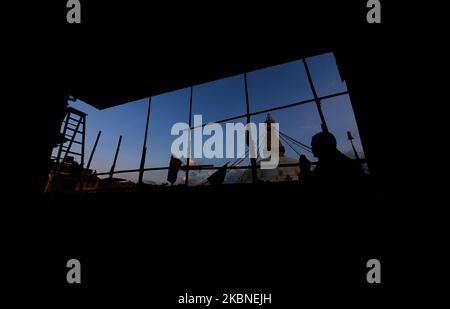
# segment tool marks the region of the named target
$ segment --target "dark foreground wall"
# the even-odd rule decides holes
[[[317,13],[282,3],[257,9],[236,3],[211,6],[208,16],[186,3],[178,9],[126,9],[122,6],[96,6],[90,2],[85,24],[75,28],[65,24],[65,6],[47,10],[49,18],[42,18],[15,38],[21,43],[14,77],[20,85],[9,105],[19,109],[4,114],[11,122],[3,133],[12,143],[1,152],[5,155],[3,178],[13,188],[4,193],[5,208],[18,210],[20,221],[7,233],[15,236],[12,250],[4,251],[20,265],[11,268],[20,288],[31,286],[38,296],[57,303],[59,308],[74,304],[90,305],[119,304],[129,308],[141,303],[151,307],[170,307],[178,294],[211,292],[244,292],[246,288],[267,288],[280,307],[297,307],[307,300],[317,304],[349,304],[359,308],[382,303],[394,295],[400,305],[402,299],[413,299],[420,294],[410,292],[421,275],[432,271],[422,265],[433,252],[437,238],[424,236],[437,226],[428,223],[431,194],[424,201],[418,197],[429,179],[417,179],[417,149],[408,139],[419,138],[420,131],[406,127],[402,121],[411,118],[405,94],[416,89],[404,80],[412,74],[410,53],[418,43],[406,45],[403,38],[417,34],[394,22],[401,15],[389,10],[388,2],[384,1],[384,23],[375,28],[365,24],[365,4],[353,10],[350,5],[318,8]],[[230,186],[214,189],[102,194],[94,196],[56,196],[51,207],[41,191],[46,182],[48,159],[69,95],[77,93],[110,101],[145,96],[148,83],[169,91],[186,85],[181,82],[193,82],[229,74],[288,58],[308,56],[322,50],[334,50],[342,74],[346,79],[373,180],[358,189],[344,187],[338,190],[304,190],[295,184],[280,186]],[[366,261],[378,257],[382,263],[382,286],[368,286],[365,281]],[[79,258],[82,263],[82,286],[66,285],[66,263],[69,258]],[[427,267],[440,267],[438,255]],[[112,15],[102,12],[111,7]],[[38,3],[47,9],[50,4]],[[418,188],[410,185],[419,182]]]
[[[381,298],[395,292],[393,283],[402,278],[403,270],[393,271],[392,267],[405,256],[404,248],[409,244],[404,239],[399,242],[396,226],[404,208],[396,206],[391,194],[371,189],[368,182],[357,187],[306,190],[297,183],[285,184],[268,184],[194,188],[156,189],[144,192],[103,193],[87,195],[81,200],[74,195],[57,195],[50,209],[46,229],[48,260],[46,277],[52,283],[52,291],[76,298],[79,302],[88,294],[95,303],[134,305],[140,303],[164,305],[173,303],[186,292],[203,294],[254,291],[272,293],[276,307],[311,301],[321,305],[338,304],[357,305],[363,297],[370,297],[372,305],[381,303]],[[83,268],[83,283],[80,287],[64,284],[66,271],[65,264],[68,258],[79,258]],[[366,281],[366,262],[372,258],[383,260],[383,287],[369,286]]]

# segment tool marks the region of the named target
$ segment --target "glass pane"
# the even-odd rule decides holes
[[[153,97],[152,100],[150,120],[147,144],[146,167],[168,167],[170,162],[171,152],[171,147],[172,143],[178,136],[171,136],[171,129],[174,124],[178,122],[189,123],[189,110],[190,88],[183,89]]]
[[[197,132],[198,136],[202,135],[202,145],[205,146],[205,142],[213,136],[202,134],[202,129],[209,127],[199,128],[193,129],[192,151],[193,157],[190,163],[191,166],[200,165],[211,165],[215,167],[220,167],[228,163],[228,166],[242,166],[249,165],[250,161],[248,157],[248,154],[242,158],[237,156],[240,154],[237,152],[238,142],[242,142],[244,156],[248,148],[247,148],[244,141],[238,141],[236,133],[234,136],[233,141],[234,153],[227,155],[226,150],[226,139],[231,137],[231,135],[227,135],[226,123],[219,124],[222,131],[223,135],[220,145],[223,151],[217,151],[218,155],[222,156],[222,158],[214,157],[216,158],[206,158],[204,151],[202,151],[202,157],[196,157],[195,154],[194,147],[196,136],[195,138]],[[189,185],[197,185],[205,183],[207,184],[207,178],[217,171],[213,169],[209,169],[207,170],[191,170],[189,176]],[[237,182],[244,171],[243,169],[229,169],[226,174],[224,183],[233,183]],[[240,118],[231,122],[228,122],[228,126],[239,123],[245,125],[246,123],[246,118]],[[205,150],[204,146],[201,150]]]
[[[218,170],[203,170],[201,171],[190,171],[189,178],[189,186],[202,185],[209,185],[207,178]],[[245,177],[247,169],[228,169],[226,173],[225,178],[223,184],[232,184],[248,182],[249,181],[245,181]]]
[[[246,113],[246,107],[244,87],[244,79],[243,74],[195,86],[193,90],[193,108],[192,106],[193,115],[202,115],[203,123],[213,122],[232,117],[243,115]]]
[[[250,106],[251,112],[255,112],[278,106],[286,105],[313,98],[312,90],[310,88],[304,66],[301,60],[292,62],[263,69],[248,73],[248,87]]]
[[[347,90],[346,84],[341,79],[335,59],[333,53],[324,54],[312,57],[306,59],[307,64],[310,71],[314,86],[319,97],[345,91]]]
[[[75,108],[88,114],[86,120],[86,135],[85,162],[86,164],[93,147],[98,131],[102,131],[90,168],[98,172],[108,172],[112,165],[118,141],[120,135],[122,135],[122,140],[118,158],[116,163],[115,170],[126,170],[139,168],[145,125],[148,98],[103,110],[99,110],[79,100],[70,103],[70,106]],[[119,177],[133,181],[137,180],[137,174],[123,174]]]
[[[354,139],[353,142],[360,158],[364,158],[364,154],[357,125],[351,104],[350,99],[348,95],[343,95],[322,101],[322,108],[329,130],[336,137],[339,150],[351,158],[355,158],[350,142],[347,138],[347,131],[350,131]]]
[[[280,154],[279,164],[298,164],[299,155],[304,153],[310,161],[317,161],[310,152],[297,145],[292,139],[303,144],[309,145],[313,135],[321,131],[320,121],[315,103],[309,103],[298,106],[271,112],[270,115],[275,122],[279,123],[279,131],[285,135],[280,135],[280,140],[285,152]],[[291,167],[279,167],[274,170],[258,170],[258,179],[264,181],[278,181],[297,180],[299,171],[297,166]],[[265,122],[268,116],[267,114],[261,114],[252,117],[252,122],[258,123]]]

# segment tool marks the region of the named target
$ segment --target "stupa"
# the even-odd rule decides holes
[[[257,169],[257,177],[259,181],[277,182],[282,181],[297,180],[300,170],[298,166],[289,166],[287,167],[279,167],[272,169]],[[297,160],[285,155],[285,149],[280,140],[279,142],[279,164],[298,164],[298,160]],[[269,112],[265,121],[267,125],[267,149],[270,150],[271,148],[271,132],[273,125],[275,121]],[[242,175],[240,179],[240,183],[252,183],[252,175],[251,170],[246,170]],[[262,160],[258,160],[258,164],[259,162]]]

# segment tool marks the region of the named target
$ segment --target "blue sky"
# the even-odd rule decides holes
[[[69,103],[74,107],[87,113],[86,152],[85,162],[90,155],[98,130],[102,133],[91,167],[99,172],[109,171],[119,136],[123,136],[121,148],[115,170],[139,168],[145,127],[148,98],[137,101],[103,110],[99,110],[79,100]],[[299,60],[248,73],[248,88],[251,113],[274,107],[313,98],[312,92],[309,86],[303,63]],[[169,135],[172,125],[177,122],[189,122],[189,101],[190,89],[186,88],[152,97],[152,102],[147,146],[146,167],[157,167],[168,166],[172,141],[177,137]],[[195,86],[193,90],[193,114],[201,114],[205,123],[245,114],[246,109],[243,74],[227,78]],[[350,143],[346,140],[346,131],[351,131],[354,137],[357,150],[362,154],[362,148],[359,138],[359,134],[348,94],[322,101],[323,112],[330,131],[337,137],[339,150],[347,154],[351,153]],[[312,136],[320,130],[320,121],[315,103],[307,104],[271,112],[272,116],[279,123],[281,131],[309,145]],[[345,82],[341,81],[333,54],[329,53],[306,59],[319,97],[346,90]],[[152,171],[144,173],[144,181],[158,183],[165,182],[167,171]],[[203,159],[195,162],[199,164],[211,164],[219,166],[230,160],[224,159]],[[252,117],[251,121],[257,123],[265,121],[266,114],[260,114]],[[299,156],[286,145],[286,155],[296,159]],[[135,181],[138,173],[117,175]],[[197,178],[207,177],[205,173],[194,173]],[[184,173],[180,173],[179,181],[183,180]],[[245,117],[235,121],[245,122]],[[247,164],[250,160],[246,160],[241,164]],[[307,152],[310,159],[315,160]]]

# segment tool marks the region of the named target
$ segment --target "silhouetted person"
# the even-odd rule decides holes
[[[307,159],[305,155],[300,155],[299,161],[299,165],[300,171],[298,176],[299,182],[303,184],[308,183],[311,181],[312,174],[311,167],[311,162]]]
[[[334,135],[328,132],[320,132],[312,137],[311,145],[313,154],[319,160],[313,172],[314,178],[322,184],[335,185],[335,186],[344,185],[355,183],[365,175],[359,162],[351,159],[340,152],[337,148],[337,143]]]

